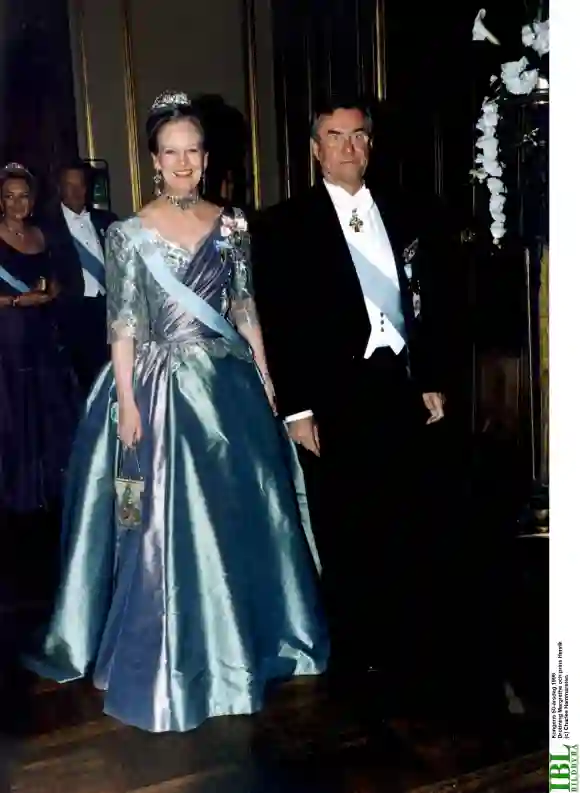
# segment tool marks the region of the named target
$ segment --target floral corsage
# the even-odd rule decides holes
[[[246,217],[240,212],[234,209],[234,215],[224,213],[221,218],[220,234],[220,238],[216,240],[216,247],[224,256],[227,251],[234,251],[242,248],[247,232],[248,227]]]

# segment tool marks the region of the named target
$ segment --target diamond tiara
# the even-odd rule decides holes
[[[151,112],[154,112],[180,106],[187,106],[191,105],[191,101],[186,92],[166,90],[156,98],[151,108]]]
[[[0,169],[3,172],[18,172],[16,171],[24,172],[29,175],[31,175],[27,168],[23,165],[19,163],[13,162],[8,163]]]

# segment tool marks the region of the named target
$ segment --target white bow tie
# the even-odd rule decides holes
[[[327,184],[327,187],[332,200],[338,209],[350,213],[354,211],[359,215],[368,212],[373,205],[373,198],[368,188],[364,186],[354,195],[350,194],[342,188],[335,185]]]
[[[373,200],[370,191],[366,186],[363,186],[355,195],[351,197],[351,207],[359,212],[366,212],[373,206]]]

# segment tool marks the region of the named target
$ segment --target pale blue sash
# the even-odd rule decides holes
[[[151,240],[151,234],[148,229],[141,227],[135,235],[141,257],[148,270],[159,285],[177,302],[207,327],[228,340],[237,343],[242,341],[241,337],[231,324],[202,298],[173,275],[167,266],[160,250]]]
[[[105,273],[104,264],[95,256],[80,242],[73,236],[73,242],[79,256],[82,268],[88,272],[98,283],[102,290],[106,292]]]
[[[351,255],[359,280],[363,294],[383,313],[405,341],[407,340],[406,326],[401,304],[401,298],[399,286],[371,262],[353,245],[349,245]]]
[[[3,267],[0,264],[0,279],[17,291],[22,294],[28,293],[30,289],[26,284],[13,276]]]

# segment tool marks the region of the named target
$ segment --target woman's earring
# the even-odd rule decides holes
[[[205,173],[206,172],[202,171],[200,177],[200,179],[198,185],[198,193],[200,197],[203,196],[205,188]]]
[[[157,170],[153,178],[154,186],[154,194],[158,197],[162,195],[162,189],[163,177],[161,171]]]

